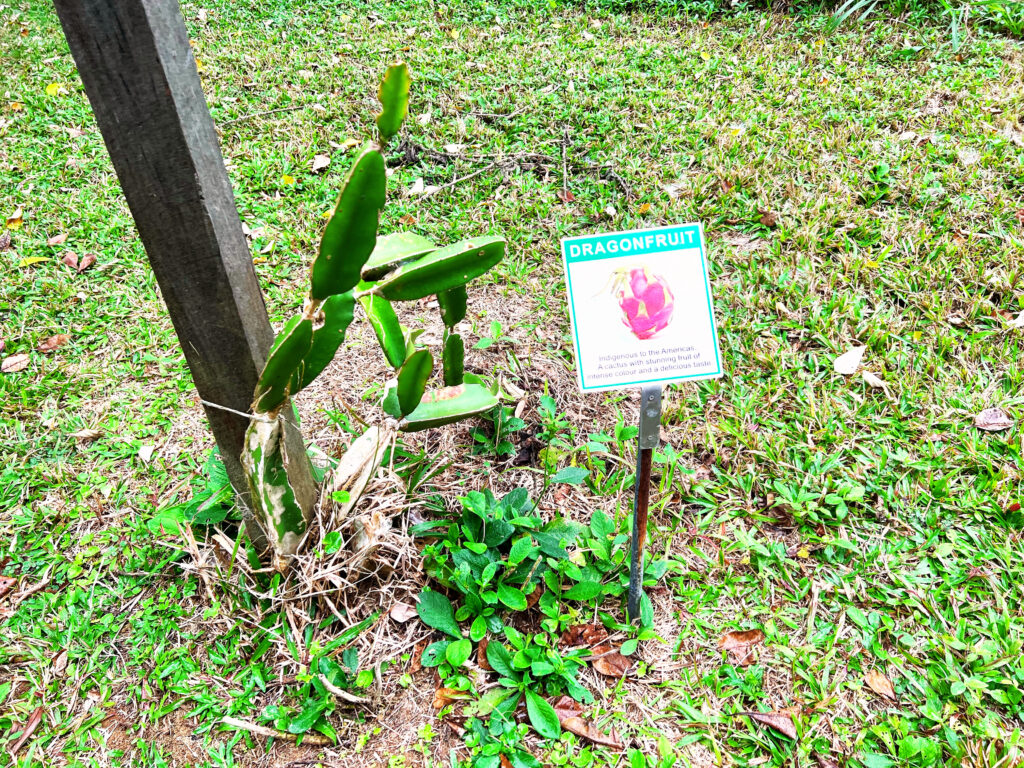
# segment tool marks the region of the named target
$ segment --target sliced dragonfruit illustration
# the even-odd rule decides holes
[[[668,326],[672,319],[674,308],[674,296],[663,278],[652,273],[645,266],[628,270],[618,270],[613,276],[613,289],[623,314],[623,322],[638,339],[647,340]]]

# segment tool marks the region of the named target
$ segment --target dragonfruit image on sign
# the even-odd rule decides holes
[[[616,270],[611,277],[612,294],[616,297],[622,313],[623,323],[637,339],[644,340],[650,339],[669,325],[672,319],[674,308],[674,298],[672,292],[664,278],[651,272],[645,266],[636,268]]]

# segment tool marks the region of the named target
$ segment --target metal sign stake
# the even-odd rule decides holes
[[[635,487],[631,549],[630,577],[627,604],[627,617],[630,622],[640,616],[643,574],[642,570],[643,552],[646,538],[653,452],[658,445],[660,437],[662,386],[655,385],[642,388],[638,441],[637,467]]]

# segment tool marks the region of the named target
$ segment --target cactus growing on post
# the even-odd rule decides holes
[[[272,545],[274,566],[282,571],[303,540],[311,520],[311,509],[301,509],[289,484],[280,415],[292,397],[306,387],[326,368],[341,346],[358,302],[396,375],[387,385],[381,406],[388,415],[398,420],[397,429],[410,432],[447,424],[488,411],[498,405],[496,390],[464,372],[464,344],[454,328],[467,314],[467,283],[495,266],[504,256],[505,240],[495,237],[473,238],[440,248],[423,236],[407,232],[378,236],[379,216],[385,204],[386,178],[382,148],[398,131],[408,111],[409,71],[403,62],[389,68],[378,92],[383,108],[376,121],[380,142],[368,142],[357,155],[342,187],[334,213],[329,220],[312,266],[310,288],[301,313],[288,321],[274,343],[254,395],[252,421],[247,432],[242,462],[250,484],[252,506]],[[441,354],[444,388],[427,391],[434,366],[434,356],[416,341],[420,332],[403,329],[391,302],[416,300],[436,294],[445,328]]]

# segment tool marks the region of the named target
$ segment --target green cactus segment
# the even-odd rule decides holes
[[[402,366],[406,358],[406,343],[402,329],[394,310],[389,301],[379,296],[373,295],[366,295],[359,299],[381,347],[390,365],[397,370]]]
[[[461,241],[437,250],[421,258],[402,266],[377,285],[376,292],[389,300],[415,300],[434,294],[438,294],[463,285],[486,272],[500,261],[504,255],[505,239],[497,237],[485,237]]]
[[[467,311],[468,297],[465,285],[461,285],[437,294],[443,322],[448,328],[452,328],[465,318]]]
[[[425,391],[426,385],[433,367],[433,357],[427,349],[420,349],[412,353],[402,367],[398,374],[397,393],[401,415],[405,416],[415,410],[420,403]]]
[[[327,366],[333,359],[339,347],[344,341],[346,332],[353,319],[355,302],[353,291],[329,297],[320,308],[324,315],[324,323],[313,331],[311,347],[293,378],[290,394],[294,395],[309,385]]]
[[[301,370],[304,358],[310,350],[312,339],[312,322],[300,316],[294,316],[284,327],[277,337],[270,351],[267,362],[261,374],[255,391],[252,409],[258,413],[273,411],[283,403],[289,394],[289,386],[294,376],[302,377]]]
[[[467,383],[459,386],[449,387],[427,393],[415,410],[407,416],[400,429],[405,432],[419,431],[440,426],[464,419],[490,410],[499,404],[498,398],[482,385]]]
[[[448,334],[445,339],[443,350],[443,364],[444,382],[447,388],[462,384],[464,376],[464,344],[460,334]]]
[[[380,213],[385,201],[385,167],[383,157],[371,144],[366,144],[356,159],[346,178],[335,209],[322,238],[318,254],[313,263],[310,296],[319,300],[351,290],[359,281],[362,268],[374,249]]]
[[[364,280],[378,280],[401,265],[436,250],[437,246],[432,241],[418,234],[406,232],[401,232],[377,237],[376,246],[362,270],[362,276]]]
[[[248,480],[252,510],[263,527],[274,550],[276,564],[281,567],[297,550],[308,524],[288,479],[287,470],[288,459],[285,450],[283,423],[279,418],[271,421],[252,421],[246,433],[241,462]]]
[[[408,101],[411,79],[408,67],[403,61],[390,66],[387,70],[379,88],[378,97],[381,102],[383,109],[376,119],[378,130],[383,140],[389,139],[397,133],[408,112]]]

